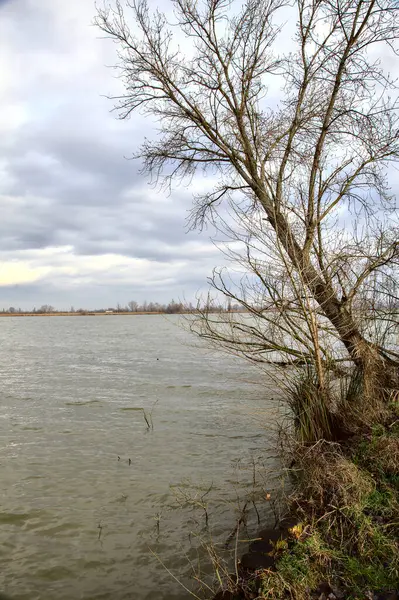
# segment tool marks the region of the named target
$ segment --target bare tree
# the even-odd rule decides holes
[[[127,306],[131,312],[137,312],[138,310],[138,303],[135,301],[129,301]]]
[[[42,313],[51,313],[55,311],[55,309],[53,306],[45,304],[40,307],[37,312]]]
[[[139,110],[156,118],[160,129],[157,139],[145,141],[136,156],[142,158],[144,171],[168,184],[191,177],[200,170],[212,176],[214,190],[195,197],[191,225],[201,227],[209,220],[229,237],[224,251],[235,260],[243,276],[240,282],[218,271],[211,280],[215,288],[242,305],[254,316],[255,321],[236,318],[210,319],[204,310],[199,333],[256,361],[314,360],[322,382],[324,366],[345,358],[361,369],[380,373],[398,369],[399,356],[375,310],[365,318],[374,301],[385,301],[387,289],[397,305],[398,246],[396,201],[390,194],[386,176],[389,164],[398,160],[399,144],[398,102],[395,86],[379,58],[397,53],[395,45],[399,30],[399,8],[396,0],[296,0],[289,5],[282,0],[247,0],[242,7],[229,0],[173,0],[173,24],[160,12],[151,13],[145,0],[129,0],[98,10],[96,25],[117,44],[120,73],[125,89],[116,106],[122,119]],[[283,20],[288,16],[296,19],[292,50],[278,55],[275,49],[287,43]],[[284,82],[279,103],[268,103],[268,87],[273,80]],[[379,320],[379,338],[373,337],[370,321]],[[184,50],[180,49],[175,33],[184,38]]]

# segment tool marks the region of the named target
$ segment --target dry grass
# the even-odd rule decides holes
[[[399,438],[391,436],[383,435],[373,441],[369,456],[371,461],[383,472],[387,475],[399,475]]]
[[[378,384],[378,380],[373,379],[373,372],[366,373],[355,368],[348,376],[341,379],[336,412],[341,416],[341,420],[345,422],[347,430],[352,435],[368,432],[377,423],[386,424],[391,420],[394,411],[393,406],[393,401],[397,396],[398,390],[385,388]]]
[[[321,394],[316,375],[308,369],[301,378],[292,384],[289,392],[288,403],[292,413],[294,421],[295,437],[297,441],[303,444],[314,443],[321,439],[330,440],[335,440],[341,436],[337,431],[337,420],[332,410],[330,398],[325,393]]]
[[[337,445],[321,442],[311,447],[297,449],[297,487],[291,499],[293,509],[299,521],[301,533],[296,540],[289,542],[288,548],[278,563],[275,571],[265,571],[260,575],[261,599],[266,600],[290,599],[295,600],[308,600],[322,582],[339,591],[347,598],[368,598],[375,592],[395,588],[399,579],[399,544],[398,540],[399,508],[398,490],[381,476],[377,477],[352,461]]]
[[[230,578],[228,589],[241,599],[254,598],[258,600],[310,600],[320,597],[319,585],[323,584],[346,599],[361,600],[372,598],[374,593],[397,588],[399,577],[399,415],[397,390],[387,391],[366,380],[364,374],[355,371],[339,384],[335,382],[322,392],[313,373],[309,370],[292,386],[289,401],[293,416],[290,425],[282,430],[281,444],[293,479],[293,490],[288,500],[292,517],[296,518],[297,524],[280,549],[275,547],[276,568],[260,570],[246,581],[240,581],[240,594],[234,586],[235,581]]]
[[[288,445],[290,462],[295,485],[290,500],[293,514],[297,517],[301,534],[298,539],[290,541],[275,570],[264,571],[259,576],[260,598],[264,600],[308,600],[322,581],[348,598],[370,598],[375,592],[396,588],[399,580],[399,433],[397,390],[388,394],[364,382],[364,375],[355,372],[343,382],[335,404],[318,395],[317,386],[312,376],[302,379],[294,388],[290,403],[293,408],[295,431]]]
[[[322,440],[311,447],[297,446],[295,457],[296,468],[300,474],[294,497],[296,503],[306,503],[314,514],[322,514],[329,506],[346,506],[350,504],[359,502],[374,489],[374,483],[372,478],[368,473],[361,470],[349,459],[343,455],[339,445]]]

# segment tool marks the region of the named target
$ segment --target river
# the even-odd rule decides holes
[[[191,589],[190,563],[199,557],[207,571],[206,557],[197,550],[201,537],[211,534],[215,543],[225,540],[237,519],[237,503],[251,488],[253,477],[252,461],[261,466],[263,474],[278,469],[273,453],[272,429],[278,409],[273,386],[251,365],[204,347],[181,326],[181,317],[140,316],[0,318],[0,365],[1,397],[0,424],[0,591],[17,600],[182,600],[189,595],[164,567]],[[209,522],[205,527],[205,513],[198,504],[186,501],[188,497],[198,499],[211,487],[206,499]],[[275,485],[272,474],[268,483],[267,474],[262,481],[262,490]],[[248,512],[253,532],[256,528],[254,509]],[[152,428],[146,426],[144,411]]]

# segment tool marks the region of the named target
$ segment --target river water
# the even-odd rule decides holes
[[[195,565],[198,555],[206,573],[206,557],[199,548],[202,536],[211,535],[215,543],[222,543],[233,528],[238,510],[253,485],[253,462],[256,466],[256,481],[262,478],[262,490],[276,485],[272,473],[279,469],[270,451],[273,446],[271,425],[275,421],[278,408],[273,387],[257,370],[233,357],[207,349],[181,327],[180,317],[142,316],[0,318],[0,366],[1,398],[0,421],[0,591],[17,600],[182,600],[189,595],[165,568],[191,589],[192,585],[190,561]],[[251,528],[256,529],[254,509],[248,511]],[[258,509],[264,519],[268,514],[265,501]],[[208,530],[201,504],[207,502]],[[204,501],[195,502],[210,488]],[[146,426],[144,411],[153,429]]]

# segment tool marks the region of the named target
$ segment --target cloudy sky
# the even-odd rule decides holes
[[[206,279],[214,267],[223,264],[223,257],[209,238],[209,233],[186,232],[186,219],[195,186],[177,188],[169,195],[151,187],[146,177],[139,174],[140,162],[128,160],[145,136],[151,134],[152,123],[137,114],[128,121],[119,121],[111,111],[113,104],[104,96],[118,94],[123,90],[112,69],[106,67],[116,62],[115,46],[92,25],[95,14],[94,0],[0,0],[0,309],[12,306],[28,309],[48,303],[62,310],[71,307],[98,308],[126,304],[129,300],[167,302],[172,298],[194,300],[197,293],[206,289]],[[396,73],[397,59],[382,57],[388,69]],[[280,91],[274,89],[267,101],[277,100]],[[395,172],[394,191],[398,189],[399,176]],[[153,1],[168,6],[166,0]]]
[[[58,308],[81,307],[94,308],[126,303],[132,299],[164,302],[173,298],[193,299],[198,290],[205,289],[207,275],[223,260],[206,233],[186,233],[185,221],[191,202],[192,189],[180,188],[168,195],[149,186],[147,178],[139,174],[140,162],[127,160],[151,125],[138,115],[127,121],[118,121],[111,111],[112,103],[102,96],[117,92],[119,84],[107,66],[115,61],[113,44],[100,38],[100,32],[91,25],[95,12],[93,0],[0,0],[0,211],[0,309],[13,305],[27,309],[44,304],[52,304]]]

